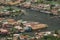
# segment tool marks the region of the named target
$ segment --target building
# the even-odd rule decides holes
[[[9,4],[13,4],[11,5],[19,3],[26,1],[24,0],[0,0],[0,3]]]

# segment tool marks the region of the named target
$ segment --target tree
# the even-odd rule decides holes
[[[58,34],[58,30],[55,30],[55,34]]]
[[[49,1],[54,1],[52,0],[46,0]]]
[[[17,39],[18,40],[20,40],[19,36]]]
[[[38,3],[43,3],[44,0],[37,0]]]

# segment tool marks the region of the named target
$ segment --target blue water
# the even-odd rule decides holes
[[[28,9],[23,9],[27,12],[26,15],[22,15],[20,18],[23,20],[28,21],[33,21],[42,23],[47,24],[48,24],[49,27],[47,29],[43,29],[43,31],[47,31],[58,30],[60,29],[60,18],[58,17],[52,16],[48,14],[35,11]],[[53,18],[52,19],[52,17],[53,17]]]
[[[32,21],[39,22],[44,24],[48,24],[49,27],[47,29],[43,29],[42,31],[46,31],[59,30],[60,28],[60,18],[58,17],[52,16],[48,14],[39,12],[40,11],[35,11],[30,9],[22,8],[18,8],[26,11],[25,15],[24,15],[13,17],[11,18],[17,19],[15,20],[21,19],[25,21]],[[53,17],[53,18],[52,19],[52,17]]]

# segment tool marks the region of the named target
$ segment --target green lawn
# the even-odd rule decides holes
[[[50,36],[45,36],[40,40],[60,40],[60,38],[52,36],[48,35]]]

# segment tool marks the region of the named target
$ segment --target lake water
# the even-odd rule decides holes
[[[48,14],[39,12],[38,11],[34,11],[29,9],[27,9],[21,8],[26,11],[26,14],[21,16],[22,17],[18,17],[19,20],[20,18],[25,21],[31,21],[40,22],[41,23],[48,24],[49,27],[47,29],[43,29],[43,31],[49,31],[56,30],[60,29],[60,18],[58,17],[52,16]],[[53,17],[53,18],[52,19],[52,17]]]

